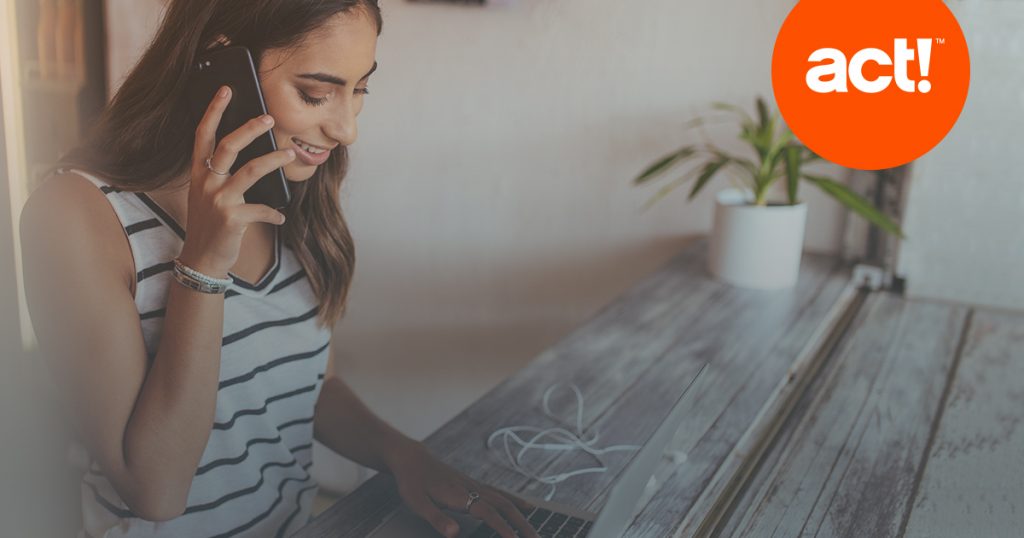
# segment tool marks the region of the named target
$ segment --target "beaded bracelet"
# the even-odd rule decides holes
[[[212,277],[195,270],[183,264],[178,258],[174,258],[174,268],[173,273],[176,280],[181,284],[189,288],[203,293],[216,294],[221,294],[226,292],[228,288],[233,282],[232,278],[221,279]]]

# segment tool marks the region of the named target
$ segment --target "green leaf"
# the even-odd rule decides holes
[[[689,179],[690,175],[688,174],[678,178],[663,186],[644,204],[643,209],[645,211],[651,207],[655,203],[659,200],[664,197],[677,187]]]
[[[757,165],[749,159],[733,155],[730,154],[714,146],[710,146],[708,150],[720,159],[724,159],[739,166],[751,176],[751,180],[756,181],[756,178],[758,171]]]
[[[768,124],[763,129],[763,134],[766,145],[770,148],[775,145],[777,118],[774,114],[769,114]]]
[[[801,148],[798,146],[789,146],[784,149],[785,166],[787,181],[787,193],[790,204],[797,204],[797,193],[800,176],[801,160]]]
[[[639,185],[644,183],[667,170],[672,166],[690,157],[696,153],[696,149],[692,146],[687,146],[663,157],[651,165],[633,180],[634,185]]]
[[[823,158],[810,149],[805,146],[804,147],[807,154],[804,159],[806,162],[810,162],[819,160],[823,160]]]
[[[690,120],[683,124],[683,129],[686,130],[703,125],[706,120],[700,117],[697,117]]]
[[[688,200],[692,200],[699,192],[719,170],[730,161],[726,158],[720,157],[718,160],[707,163],[701,172],[688,197]]]
[[[745,131],[740,135],[740,139],[749,143],[758,155],[759,160],[763,163],[768,156],[770,140],[766,142],[764,132],[757,130],[752,131]]]
[[[762,183],[765,184],[765,188],[769,187],[785,173],[785,155],[784,151],[787,147],[785,144],[786,140],[784,136],[780,136],[779,140],[774,142],[765,157],[766,161],[760,172]]]
[[[715,147],[711,147],[709,150],[717,157],[720,159],[724,159],[735,165],[739,166],[750,175],[750,180],[756,182],[758,171],[757,165],[749,159],[733,155]]]
[[[756,100],[756,104],[759,118],[759,123],[762,131],[768,129],[770,121],[770,115],[766,103],[762,97],[758,96]]]
[[[761,160],[761,171],[759,183],[764,183],[771,169],[774,165],[773,154],[773,149],[782,146],[775,139],[777,118],[769,110],[763,98],[758,97],[756,102],[759,119],[759,123],[752,128],[751,132],[741,137],[752,145]]]
[[[895,235],[902,239],[906,238],[899,226],[877,209],[867,200],[844,185],[829,178],[806,174],[802,174],[804,178],[810,181],[827,194],[831,196],[844,205],[887,232]]]
[[[743,118],[745,123],[752,124],[753,120],[746,111],[739,107],[728,103],[720,102],[714,102],[711,106],[715,109],[737,113],[739,115]]]
[[[783,129],[778,138],[776,144],[780,148],[786,147],[792,145],[793,145],[794,139],[792,132],[787,129]]]

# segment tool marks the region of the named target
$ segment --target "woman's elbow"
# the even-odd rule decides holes
[[[171,520],[180,516],[184,513],[187,507],[187,490],[183,493],[175,491],[179,489],[172,486],[163,487],[159,486],[152,486],[147,488],[136,488],[132,495],[123,497],[125,503],[134,515],[147,521],[160,522]]]
[[[160,495],[152,495],[154,496],[134,499],[134,503],[126,501],[130,510],[138,517],[147,521],[160,522],[171,520],[176,518],[182,515],[186,508],[185,503],[174,499],[170,499]]]

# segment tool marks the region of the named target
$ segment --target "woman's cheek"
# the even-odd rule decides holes
[[[284,148],[292,145],[291,138],[302,132],[300,128],[301,121],[296,121],[295,113],[285,108],[283,111],[273,115],[275,120],[273,130],[276,141],[279,148]]]
[[[275,118],[275,126],[279,126],[288,122],[288,118],[293,117],[296,113],[301,111],[296,104],[287,99],[285,93],[279,89],[272,86],[270,88],[264,87],[263,94],[268,113]]]
[[[275,127],[272,131],[278,149],[282,149],[286,148],[291,145],[290,137],[281,129]]]

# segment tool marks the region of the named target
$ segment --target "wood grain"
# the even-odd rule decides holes
[[[1018,536],[1024,531],[1024,430],[1021,426],[1024,407],[1024,313],[977,309],[973,315],[959,368],[949,394],[948,403],[936,433],[905,533],[908,537]]]
[[[674,441],[674,449],[687,455],[683,462],[664,459],[657,474],[665,480],[627,535],[664,538],[679,524],[754,419],[848,282],[850,273],[832,257],[805,253],[797,286],[791,290],[764,291],[735,288],[710,279],[705,273],[706,243],[702,241],[682,251],[663,268],[641,282],[458,415],[425,440],[428,447],[443,460],[478,479],[508,490],[542,498],[548,489],[509,469],[501,452],[486,450],[485,439],[497,428],[516,425],[556,426],[540,412],[543,392],[554,383],[575,383],[585,395],[585,430],[600,433],[600,446],[637,443],[651,434],[694,371],[702,362],[710,362],[696,389],[694,408]],[[400,504],[391,478],[379,474],[317,517],[296,536],[363,536]],[[610,470],[607,474],[579,476],[560,484],[553,500],[593,510],[602,504],[610,485],[628,462],[632,453],[611,453],[603,458]],[[524,462],[532,468],[554,473],[594,464],[593,460],[576,453],[540,453]],[[564,409],[567,422],[573,413],[568,391],[552,401],[553,409]]]
[[[968,308],[954,305],[909,301],[886,292],[872,294],[837,348],[814,393],[805,397],[802,418],[788,429],[753,481],[745,497],[720,535],[768,537],[821,536],[879,537],[898,536],[908,511],[916,480],[955,360]]]

